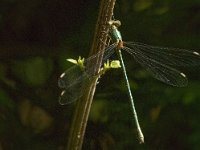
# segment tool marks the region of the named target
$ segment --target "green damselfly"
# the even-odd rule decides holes
[[[130,100],[135,121],[137,129],[139,141],[142,143],[144,142],[144,137],[141,130],[138,120],[130,87],[121,51],[123,50],[127,52],[133,56],[135,61],[141,65],[153,75],[157,79],[163,82],[173,86],[182,87],[187,85],[187,79],[186,75],[182,72],[174,68],[181,66],[188,67],[196,65],[200,65],[200,54],[197,52],[183,49],[158,47],[136,42],[123,42],[122,37],[117,27],[121,25],[120,21],[115,20],[111,20],[108,24],[109,24],[110,28],[109,34],[113,43],[106,48],[104,52],[103,58],[103,62],[109,58],[115,51],[118,55],[118,58],[120,61],[126,83],[128,94]],[[70,103],[78,99],[83,93],[84,86],[83,82],[87,79],[93,78],[95,75],[91,73],[95,66],[88,68],[83,67],[81,70],[79,65],[74,65],[74,66],[65,71],[60,77],[58,83],[59,87],[63,89],[59,101],[62,105]],[[98,56],[102,54],[102,51],[85,60],[83,63],[84,64],[90,63],[92,61]]]

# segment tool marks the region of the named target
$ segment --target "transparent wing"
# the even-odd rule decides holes
[[[186,50],[182,49],[166,48],[151,46],[145,44],[132,42],[127,42],[123,45],[125,45],[123,49],[127,51],[129,53],[134,56],[135,60],[139,63],[150,72],[151,72],[154,77],[159,80],[165,83],[175,86],[182,87],[187,85],[187,79],[184,73],[181,72],[173,68],[175,66],[184,66],[199,65],[200,63],[200,58],[199,53]]]
[[[172,48],[161,47],[153,46],[137,42],[124,42],[124,45],[129,48],[134,50],[138,50],[137,52],[143,55],[147,56],[152,59],[163,64],[169,65],[172,66],[189,66],[200,65],[200,54],[197,52],[184,49]]]
[[[63,105],[70,103],[79,98],[79,94],[80,95],[82,91],[80,90],[83,84],[82,80],[83,81],[87,78],[86,74],[83,69],[82,71],[81,69],[78,65],[74,65],[74,66],[70,68],[63,73],[58,80],[58,86],[63,89],[60,96],[59,101],[60,104]]]
[[[68,104],[73,102],[77,100],[80,96],[81,97],[84,92],[84,89],[86,89],[82,86],[87,86],[83,84],[85,84],[85,80],[87,80],[94,76],[92,73],[95,67],[96,67],[95,65],[89,68],[84,69],[86,70],[81,70],[81,68],[77,65],[75,65],[73,66],[65,71],[65,72],[61,74],[59,79],[58,80],[58,86],[64,91],[62,91],[59,99],[59,103],[62,105]],[[105,49],[103,58],[103,62],[109,58],[114,52],[115,44],[112,44]],[[102,52],[101,51],[85,60],[85,66],[87,66],[86,63],[90,64],[94,59],[102,54]]]
[[[86,79],[89,79],[85,73],[80,74],[81,76],[79,77],[82,77],[75,82],[69,86],[63,89],[63,91],[62,91],[59,99],[59,103],[62,105],[68,104],[73,102],[79,98],[83,93],[86,88],[83,86],[86,86]],[[67,81],[71,82],[71,81],[67,79],[65,82],[67,82]],[[62,81],[61,79],[60,81]]]

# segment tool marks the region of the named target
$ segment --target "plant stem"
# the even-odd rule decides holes
[[[92,102],[96,87],[96,85],[98,78],[94,78],[93,80],[89,81],[89,83],[86,91],[82,98],[78,101],[75,112],[74,113],[73,120],[71,126],[70,132],[67,145],[66,150],[81,150],[85,132]],[[111,18],[113,14],[114,5],[116,0],[101,0],[100,3],[100,7],[97,21],[93,40],[90,52],[90,55],[97,53],[98,51],[102,51],[104,50],[106,45],[103,43],[106,43],[107,39],[107,34],[109,29],[108,22]],[[99,69],[101,65],[103,54],[102,52],[102,55],[96,58],[95,62],[92,65],[96,64],[97,67],[94,67],[94,74],[98,74]]]

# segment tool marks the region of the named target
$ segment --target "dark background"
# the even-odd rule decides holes
[[[72,65],[64,60],[67,58],[77,58],[81,56],[87,57],[88,55],[97,17],[99,5],[99,1],[95,0],[58,0],[60,1],[50,0],[46,1],[42,0],[27,1],[23,0],[1,0],[0,3],[0,149],[5,150],[62,150],[67,141],[67,137],[75,104],[64,106],[59,105],[58,98],[61,91],[57,85],[57,80],[60,74]],[[172,87],[164,84],[154,79],[140,66],[136,63],[131,56],[124,54],[125,62],[128,72],[138,114],[140,123],[145,136],[145,144],[139,146],[136,136],[136,131],[129,101],[127,95],[121,70],[114,70],[107,73],[101,79],[98,85],[91,111],[84,142],[83,149],[88,150],[100,149],[105,150],[110,149],[121,150],[128,149],[151,150],[200,150],[200,69],[191,67],[184,70],[189,79],[189,83],[187,87],[181,88]],[[184,48],[199,51],[200,47],[200,0],[132,0],[117,0],[115,8],[115,18],[121,20],[122,24],[120,28],[124,41],[136,41],[153,45]]]

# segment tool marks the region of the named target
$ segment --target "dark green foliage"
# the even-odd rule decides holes
[[[98,11],[98,5],[99,1],[82,0],[76,1],[71,0],[51,1],[30,1],[4,0],[0,2],[0,138],[0,149],[7,150],[49,150],[62,149],[66,144],[68,138],[68,134],[75,103],[61,107],[58,102],[58,98],[61,91],[57,85],[57,79],[62,72],[72,65],[66,61],[66,58],[72,58],[76,59],[80,56],[87,57],[88,55],[91,41],[95,27],[95,21]],[[145,144],[139,145],[136,137],[136,133],[131,109],[121,71],[115,69],[108,72],[99,80],[87,128],[83,149],[87,150],[108,149],[122,150],[127,149],[152,150],[200,150],[200,66],[193,68],[184,68],[184,71],[188,74],[189,82],[188,86],[184,88],[177,88],[166,85],[154,79],[140,66],[135,62],[133,57],[124,54],[125,61],[139,119],[145,138]],[[120,30],[125,41],[137,41],[153,45],[184,48],[200,51],[200,4],[199,0],[178,0],[174,1],[170,0],[118,0],[115,9],[115,18],[121,20],[122,24]]]

